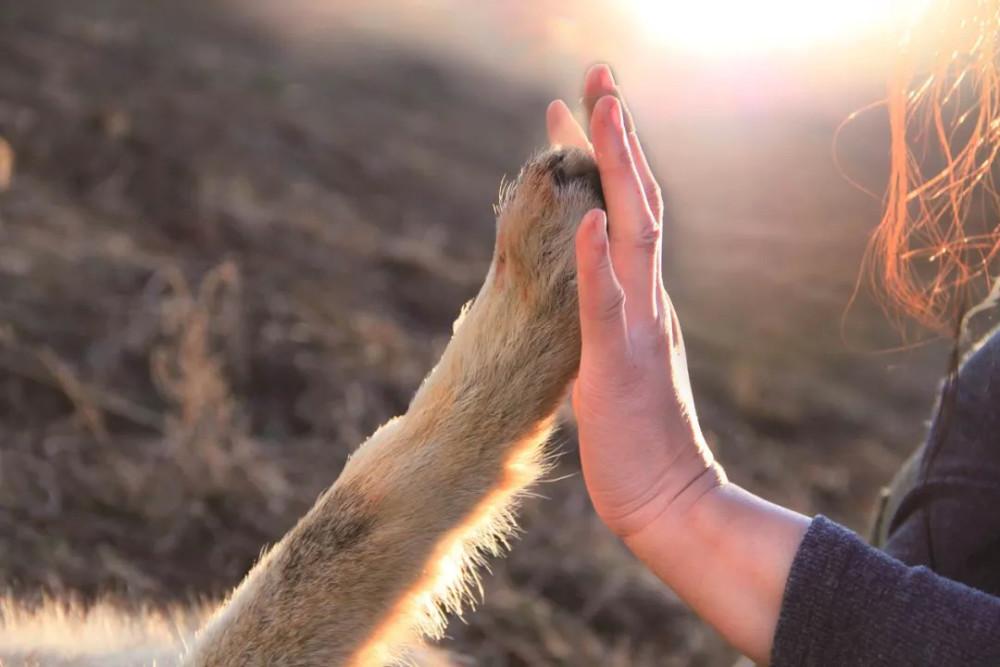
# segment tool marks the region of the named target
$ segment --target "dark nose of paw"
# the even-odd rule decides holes
[[[563,149],[555,152],[549,157],[546,166],[551,175],[556,186],[563,187],[573,183],[579,183],[590,190],[603,203],[604,202],[599,173],[596,164],[591,156],[579,150],[573,149]]]

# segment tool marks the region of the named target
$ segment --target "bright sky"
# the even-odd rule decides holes
[[[323,0],[241,0],[240,6],[258,15],[267,29],[286,31],[292,44],[323,49],[339,42],[330,35],[362,29],[389,40],[411,43],[460,61],[483,64],[516,77],[539,81],[549,90],[572,97],[585,67],[598,60],[610,62],[628,85],[634,107],[640,108],[646,95],[659,114],[752,108],[771,108],[802,104],[825,106],[828,98],[842,98],[845,90],[864,90],[847,105],[862,105],[880,94],[904,27],[936,0],[586,0],[570,3],[560,0],[534,0],[527,2],[444,0]]]
[[[622,5],[632,14],[638,26],[651,41],[671,50],[709,58],[730,58],[741,55],[757,55],[776,52],[801,51],[839,41],[849,41],[876,33],[884,33],[900,23],[924,10],[929,0],[628,0]]]

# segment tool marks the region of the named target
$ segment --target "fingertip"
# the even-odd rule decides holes
[[[608,227],[607,214],[603,209],[595,208],[588,212],[589,219],[589,223],[592,229],[592,240],[595,247],[602,251],[606,250],[608,243]]]
[[[622,109],[621,104],[617,97],[613,95],[602,95],[594,106],[593,121],[603,123],[614,127],[617,131],[624,128]]]
[[[610,100],[609,119],[613,126],[624,136],[624,130],[625,128],[623,107],[621,101],[615,96],[607,96]]]
[[[610,66],[605,63],[596,63],[589,67],[585,75],[585,83],[597,87],[608,89],[615,87],[615,81]]]
[[[600,209],[592,209],[586,213],[582,221],[576,237],[576,250],[577,272],[581,290],[594,291],[598,286],[609,282],[612,272],[610,246],[608,234],[606,213]]]
[[[597,63],[588,68],[584,78],[583,95],[583,103],[588,119],[593,117],[596,103],[603,95],[616,94],[616,86],[609,66],[603,63]]]
[[[591,209],[584,216],[577,234],[577,283],[581,332],[584,348],[600,353],[601,358],[617,358],[622,354],[625,327],[624,312],[624,294],[615,274],[611,259],[607,231],[607,215],[603,209]]]
[[[612,89],[617,85],[611,69],[609,65],[605,64],[600,64],[597,71],[598,73],[599,81],[602,86]]]
[[[546,117],[548,128],[551,130],[559,124],[563,113],[569,113],[569,109],[566,103],[561,99],[555,99],[549,103],[546,112]]]
[[[591,120],[591,131],[598,164],[603,174],[606,167],[613,165],[622,165],[631,160],[628,154],[627,138],[624,129],[621,106],[617,98],[607,95],[601,97],[595,106]]]
[[[584,89],[584,101],[593,116],[597,101],[604,96],[612,96],[618,99],[622,124],[627,132],[634,132],[634,122],[627,104],[609,66],[605,64],[598,64],[593,66],[588,70]]]
[[[595,208],[587,212],[582,219],[576,238],[578,250],[584,252],[578,252],[581,261],[586,261],[591,258],[601,256],[607,253],[608,243],[607,216],[605,210]]]
[[[567,104],[562,99],[556,99],[549,104],[546,111],[546,124],[549,141],[552,146],[572,146],[588,152],[593,150],[583,129],[576,120]]]

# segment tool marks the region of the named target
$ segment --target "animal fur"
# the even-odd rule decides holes
[[[421,641],[441,637],[449,613],[459,612],[478,587],[477,565],[507,547],[519,497],[544,469],[544,445],[553,427],[554,415],[577,368],[580,348],[573,252],[576,225],[586,211],[602,204],[596,169],[590,156],[572,148],[544,152],[526,164],[515,182],[501,191],[496,247],[490,270],[478,295],[464,309],[442,358],[420,387],[405,414],[386,423],[353,453],[339,478],[297,525],[259,561],[215,613],[188,609],[171,614],[125,613],[106,603],[84,610],[53,601],[31,611],[5,600],[0,608],[0,665],[179,665],[200,667],[349,665],[362,667],[436,660],[431,654],[422,654]]]

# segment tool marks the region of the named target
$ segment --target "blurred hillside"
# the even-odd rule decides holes
[[[490,257],[497,186],[542,140],[544,105],[555,94],[571,95],[575,81],[546,83],[385,41],[343,27],[327,36],[329,49],[297,49],[258,17],[217,3],[38,0],[0,5],[0,131],[16,156],[10,188],[0,194],[0,580],[19,595],[120,593],[133,600],[167,603],[223,594],[336,476],[348,452],[379,424],[401,411],[447,340],[454,315],[479,286]],[[665,271],[685,329],[703,425],[731,476],[769,498],[862,527],[878,487],[920,437],[944,355],[932,346],[892,355],[871,352],[898,342],[881,313],[863,298],[839,328],[878,205],[842,180],[829,156],[834,127],[858,104],[856,91],[825,108],[723,113],[663,119],[652,104],[636,107],[670,200]],[[566,425],[561,466],[525,511],[524,533],[508,559],[493,564],[482,608],[451,627],[452,646],[488,665],[727,665],[732,652],[636,563],[592,516],[578,473],[571,425]],[[852,174],[875,184],[885,171],[883,126],[876,116],[850,126],[840,145]]]

